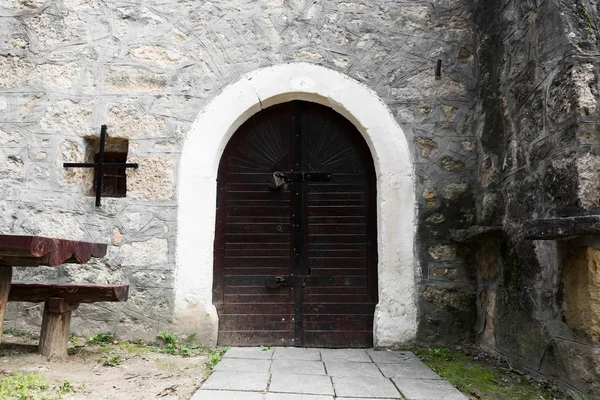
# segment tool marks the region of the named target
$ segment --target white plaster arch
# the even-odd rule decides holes
[[[218,165],[226,144],[241,124],[258,111],[275,104],[293,100],[307,100],[329,106],[352,122],[363,135],[371,150],[377,174],[378,262],[379,301],[375,312],[374,333],[375,346],[385,347],[409,342],[416,336],[417,321],[415,267],[413,251],[415,230],[415,196],[409,147],[403,132],[388,108],[373,91],[362,84],[342,74],[322,66],[305,63],[290,63],[260,69],[249,73],[225,88],[202,110],[193,125],[184,147],[179,170],[178,205],[177,262],[175,281],[175,323],[177,330],[197,332],[199,339],[207,343],[216,343],[218,319],[212,300],[213,270],[213,252],[216,211],[216,186]]]

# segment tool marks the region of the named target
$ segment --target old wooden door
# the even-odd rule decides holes
[[[377,301],[376,184],[373,162],[365,141],[353,125],[329,108],[308,102],[294,101],[271,107],[260,112],[241,126],[227,145],[219,167],[213,298],[219,315],[219,345],[279,345],[314,347],[372,347],[373,315]]]

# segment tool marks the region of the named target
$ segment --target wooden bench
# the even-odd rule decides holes
[[[63,283],[34,283],[12,282],[9,293],[8,301],[28,302],[45,302],[39,345],[39,353],[45,356],[63,358],[67,356],[67,349],[69,337],[71,314],[73,310],[77,309],[80,303],[109,302],[123,302],[127,300],[129,285],[106,285]]]

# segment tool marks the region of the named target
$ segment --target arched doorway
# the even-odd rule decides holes
[[[256,345],[265,344],[312,347],[371,347],[373,343],[373,317],[378,300],[377,279],[377,255],[376,176],[370,151],[362,136],[350,122],[329,107],[303,101],[292,101],[270,107],[254,115],[239,128],[225,148],[218,170],[213,299],[219,318],[219,345]]]

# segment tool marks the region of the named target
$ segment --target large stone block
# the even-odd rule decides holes
[[[148,200],[155,199],[169,199],[173,197],[174,191],[174,163],[170,158],[164,157],[130,157],[128,162],[139,163],[139,169],[129,169],[127,172],[127,184],[128,196],[135,198]]]
[[[0,55],[0,88],[9,88],[16,87],[24,83],[33,66],[28,60],[15,56],[6,56]]]
[[[566,259],[562,279],[563,292],[564,296],[563,309],[566,322],[573,330],[595,341],[600,340],[600,251],[592,247],[580,247],[569,252]]]

